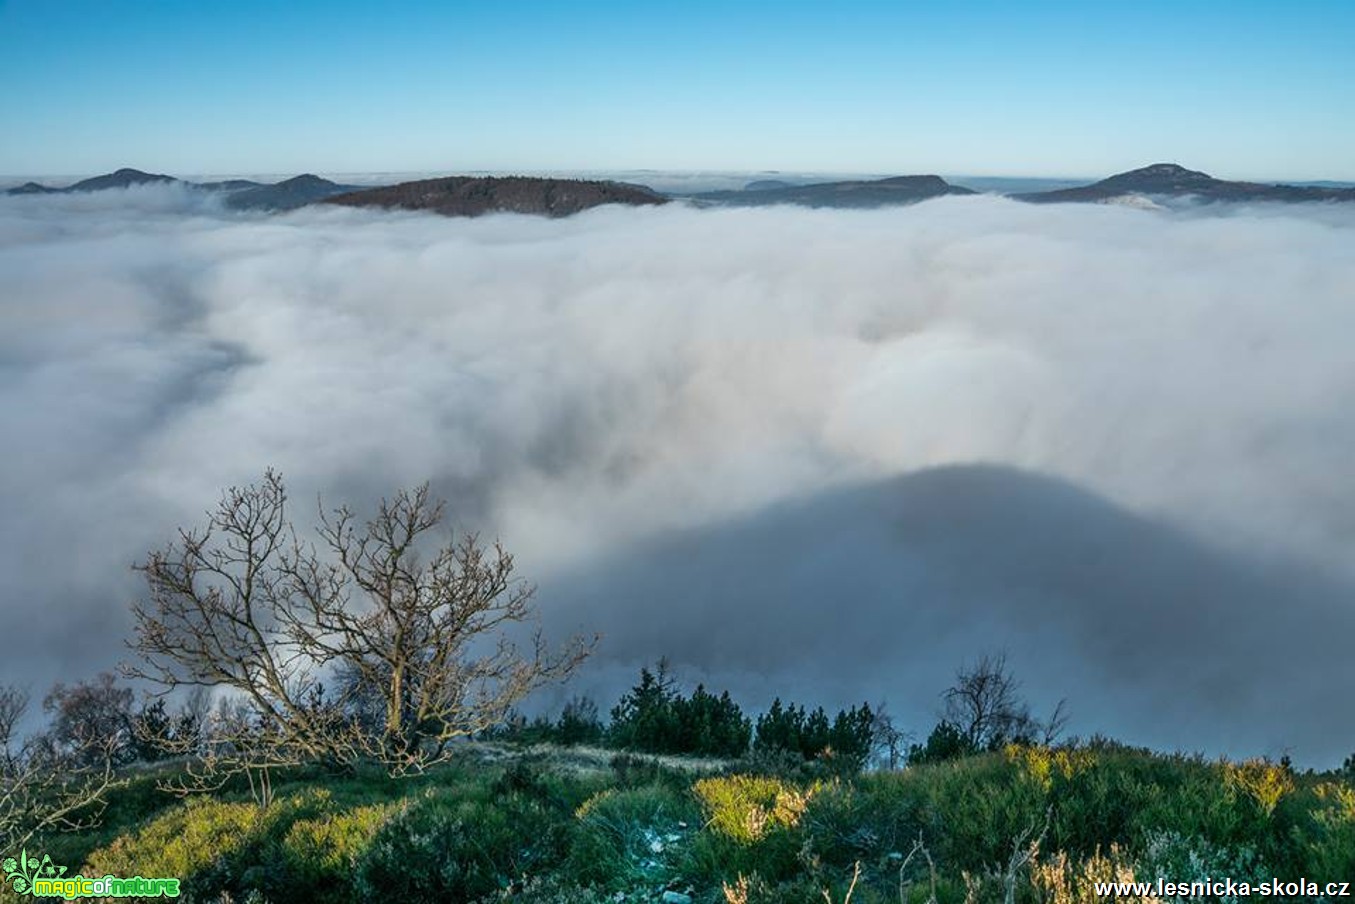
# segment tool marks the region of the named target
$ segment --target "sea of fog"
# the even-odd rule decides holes
[[[129,566],[212,506],[221,487],[280,469],[304,524],[318,496],[363,506],[400,486],[431,480],[461,527],[500,537],[533,583],[549,632],[602,631],[603,642],[575,686],[609,704],[639,664],[666,654],[683,678],[729,688],[752,708],[781,693],[824,705],[885,700],[903,726],[925,733],[956,667],[988,650],[1004,650],[1038,711],[1066,696],[1075,733],[1210,753],[1292,755],[1298,762],[1330,766],[1355,749],[1355,592],[1355,253],[1355,208],[1330,206],[1146,211],[1107,206],[1032,206],[984,195],[877,211],[635,209],[605,208],[560,221],[508,215],[470,220],[318,207],[280,216],[227,214],[207,197],[170,186],[72,196],[0,198],[0,597],[6,641],[0,679],[41,691],[117,663],[139,581]]]

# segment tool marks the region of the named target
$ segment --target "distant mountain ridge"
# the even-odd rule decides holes
[[[1287,203],[1318,201],[1355,201],[1355,189],[1308,185],[1273,184],[1220,180],[1204,172],[1188,169],[1175,163],[1158,163],[1114,175],[1088,185],[1042,192],[1014,194],[1010,197],[1033,203],[1103,202],[1127,196],[1190,197],[1213,202],[1248,202],[1267,201]]]
[[[653,205],[668,203],[668,198],[644,186],[620,182],[514,176],[502,177],[454,176],[374,187],[337,183],[309,173],[271,184],[242,179],[198,183],[124,167],[110,174],[85,179],[61,189],[31,182],[7,190],[6,195],[25,195],[82,193],[152,184],[177,184],[190,188],[224,194],[224,206],[234,210],[285,211],[316,203],[333,203],[345,206],[429,211],[452,216],[472,216],[494,212],[511,212],[560,217],[604,204]]]
[[[131,168],[123,168],[110,173],[85,179],[64,188],[49,187],[36,182],[29,182],[6,191],[7,195],[65,194],[83,193],[153,184],[176,184],[199,190],[226,193],[226,206],[233,209],[290,210],[334,195],[352,191],[362,186],[339,184],[311,174],[305,174],[274,184],[267,184],[245,179],[197,183],[162,174],[149,173]]]
[[[64,188],[50,187],[34,181],[9,189],[4,194],[11,195],[80,193],[114,189],[123,189],[137,185],[178,183],[182,181],[174,177],[162,174],[154,174],[130,168],[122,168],[113,172],[80,180]]]
[[[258,184],[230,194],[226,199],[226,206],[235,209],[274,210],[289,210],[361,189],[362,186],[340,184],[312,174],[304,174],[273,184]]]
[[[168,175],[147,173],[139,170],[128,168],[121,168],[115,172],[86,179],[78,182],[65,189],[66,192],[88,192],[112,189],[117,189],[146,184],[174,183],[182,181]]]
[[[668,199],[647,187],[620,182],[514,176],[502,177],[454,176],[401,183],[391,186],[361,190],[326,198],[323,203],[345,206],[427,211],[449,216],[476,216],[498,211],[561,217],[606,204],[649,206],[667,203]]]
[[[33,181],[29,181],[19,186],[8,189],[6,194],[11,195],[48,194],[60,193],[62,190],[51,188]]]
[[[974,195],[974,190],[951,184],[937,175],[906,175],[873,180],[852,180],[794,185],[777,180],[761,180],[749,183],[743,190],[705,192],[683,196],[699,203],[726,206],[763,206],[783,204],[816,208],[873,208],[914,203],[932,198],[950,195]]]
[[[219,181],[199,183],[194,183],[196,187],[207,190],[232,192],[264,186],[265,184],[254,180],[242,179],[231,179]]]
[[[559,217],[604,204],[657,205],[677,198],[704,206],[753,206],[790,205],[817,208],[865,209],[911,204],[937,197],[972,195],[981,193],[933,174],[799,184],[780,179],[757,179],[738,190],[660,193],[642,185],[616,181],[518,176],[450,176],[375,187],[339,183],[308,173],[268,185],[244,178],[200,183],[126,167],[58,188],[31,181],[4,191],[11,196],[81,193],[148,185],[175,185],[223,194],[225,207],[236,210],[285,211],[316,203],[429,211],[455,216],[472,216],[493,212],[512,212]],[[1173,163],[1156,163],[1090,183],[1046,190],[1008,193],[1008,197],[1031,203],[1116,203],[1153,209],[1163,199],[1189,199],[1207,202],[1355,202],[1355,185],[1315,182],[1300,184],[1264,183],[1225,180]]]

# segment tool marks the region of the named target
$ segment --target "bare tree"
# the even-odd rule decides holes
[[[202,753],[211,714],[211,697],[209,688],[196,687],[180,701],[174,711],[168,707],[166,695],[156,696],[144,701],[131,720],[133,738],[131,747],[136,758],[146,762],[152,762],[175,756],[196,756]]]
[[[882,700],[873,710],[871,729],[872,754],[890,771],[896,770],[902,766],[909,736],[907,732],[897,727],[888,711],[886,702]]]
[[[180,752],[196,756],[205,741],[212,710],[212,688],[198,686],[190,689],[177,708],[173,730],[179,743]]]
[[[1020,683],[1008,668],[1005,653],[983,655],[973,667],[961,667],[956,674],[956,683],[943,692],[944,709],[943,718],[957,729],[973,750],[993,749],[1012,741],[1053,743],[1063,731],[1067,721],[1065,702],[1061,700],[1048,721],[1041,721],[1032,715],[1029,706],[1020,694]]]
[[[27,710],[29,703],[29,694],[24,690],[14,686],[0,686],[0,744],[3,744],[3,760],[0,760],[0,768],[7,770],[12,765],[15,754],[14,745],[18,738],[19,722]]]
[[[1041,743],[1047,746],[1057,743],[1065,730],[1069,719],[1066,704],[1066,699],[1060,699],[1054,709],[1049,718],[1040,724]]]
[[[28,693],[11,686],[0,687],[0,788],[0,851],[20,850],[37,834],[55,831],[76,831],[96,825],[104,805],[104,796],[109,789],[121,783],[114,775],[113,740],[105,738],[87,738],[66,749],[59,749],[45,738],[18,739],[18,727],[28,708]]]
[[[247,707],[249,718],[216,722],[213,754],[203,761],[220,768],[254,761],[258,770],[300,762],[352,763],[364,759],[379,761],[394,774],[423,768],[448,756],[450,743],[498,723],[513,704],[542,684],[568,676],[592,647],[578,637],[556,652],[548,649],[538,629],[524,652],[511,641],[510,630],[531,620],[533,589],[513,576],[513,558],[497,544],[486,547],[471,533],[434,545],[445,523],[445,506],[432,498],[426,485],[382,501],[374,518],[361,524],[349,508],[321,511],[316,543],[302,543],[288,518],[282,477],[269,470],[259,484],[228,489],[203,530],[181,530],[177,541],[137,566],[148,581],[149,598],[134,605],[136,659],[123,667],[127,674],[151,681],[166,693],[182,686],[218,688]],[[380,720],[354,718],[354,706],[370,706],[379,699]],[[326,674],[342,676],[329,694],[322,680]]]
[[[380,690],[385,722],[377,755],[389,762],[418,761],[430,748],[435,759],[453,739],[473,735],[498,723],[511,706],[542,683],[565,677],[583,658],[591,646],[578,638],[559,653],[549,653],[538,630],[524,656],[503,631],[530,618],[534,588],[513,578],[514,559],[497,543],[487,547],[470,533],[431,552],[426,562],[419,557],[420,540],[445,521],[445,504],[432,499],[426,485],[382,501],[375,517],[361,526],[347,507],[324,514],[318,533],[329,558],[299,550],[287,563],[288,575],[304,608],[283,610],[282,616],[293,638],[320,662],[341,664],[360,676],[359,685]]]
[[[71,686],[57,683],[42,701],[43,710],[52,715],[50,738],[63,754],[78,761],[88,757],[94,765],[108,752],[119,765],[134,759],[132,705],[135,696],[131,688],[117,685],[114,674],[103,672],[91,681],[83,681]]]
[[[264,809],[273,802],[273,776],[278,769],[312,763],[313,751],[306,745],[289,738],[284,730],[260,717],[247,700],[239,696],[220,699],[216,707],[205,716],[196,733],[179,737],[168,735],[157,740],[160,747],[189,756],[182,770],[166,778],[160,785],[163,789],[184,794],[216,789],[235,776],[243,776],[256,803]]]
[[[301,701],[316,684],[304,651],[291,641],[279,620],[279,611],[292,603],[283,567],[291,529],[285,517],[285,492],[279,475],[269,472],[261,484],[227,490],[203,530],[180,530],[178,540],[136,567],[146,576],[150,597],[133,605],[136,659],[122,666],[125,675],[150,681],[161,695],[185,688],[226,689],[256,717],[224,721],[214,726],[214,744],[196,767],[176,779],[175,790],[204,790],[218,786],[237,773],[265,776],[270,768],[318,759],[338,759],[344,738],[326,735]],[[169,737],[158,739],[165,749],[188,754]]]

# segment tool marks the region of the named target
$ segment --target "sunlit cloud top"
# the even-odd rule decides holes
[[[0,198],[0,598],[25,641],[9,648],[0,677],[43,686],[112,665],[139,585],[128,565],[200,518],[222,487],[280,468],[304,523],[318,493],[359,506],[426,478],[451,501],[455,524],[501,537],[539,593],[553,631],[603,631],[596,667],[630,678],[637,663],[662,656],[757,705],[800,681],[827,705],[887,697],[897,713],[922,726],[959,660],[985,648],[1006,647],[1037,703],[1068,696],[1078,730],[1164,746],[1332,763],[1350,752],[1354,573],[1349,554],[1355,508],[1352,356],[1355,210],[1344,204],[1145,211],[1105,205],[1036,206],[988,196],[949,198],[888,210],[602,208],[562,220],[517,216],[465,219],[318,207],[280,216],[223,214],[199,193],[165,186],[77,195]]]

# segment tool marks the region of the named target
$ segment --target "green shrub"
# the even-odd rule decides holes
[[[484,740],[505,743],[525,747],[557,741],[556,726],[545,715],[539,715],[530,720],[514,708],[507,713],[501,723],[485,731],[480,737]]]
[[[693,839],[687,851],[686,868],[689,873],[717,886],[722,882],[735,880],[739,876],[756,874],[772,884],[793,880],[799,871],[798,855],[804,840],[801,822],[810,800],[824,788],[822,784],[800,785],[774,777],[739,774],[701,779],[692,788],[706,819],[705,830]]]
[[[729,768],[724,774],[753,774],[771,776],[796,783],[806,784],[818,780],[828,780],[836,775],[822,760],[806,760],[799,751],[776,747],[754,747],[748,753]]]
[[[559,876],[545,876],[529,879],[520,888],[506,889],[483,900],[478,904],[491,904],[495,902],[511,902],[515,904],[624,904],[652,901],[652,890],[648,889],[636,893],[633,897],[623,893],[619,896],[600,890],[581,886]]]
[[[1087,749],[1072,747],[1055,748],[1037,745],[1009,744],[1003,749],[1004,756],[1016,765],[1023,776],[1047,792],[1052,792],[1056,781],[1065,784],[1092,768],[1096,762],[1096,752]]]
[[[268,893],[283,882],[283,865],[276,853],[286,832],[295,821],[314,816],[331,807],[329,792],[314,789],[281,799],[264,811],[251,802],[229,802],[196,797],[154,819],[137,832],[124,835],[89,856],[85,869],[87,875],[155,876],[180,877],[184,891],[196,898],[215,897],[225,892],[240,898],[252,890]]]
[[[157,787],[166,770],[160,768],[141,770],[128,776],[125,784],[109,791],[106,805],[101,812],[90,811],[74,814],[78,820],[95,820],[97,825],[79,832],[54,832],[46,834],[32,845],[50,855],[55,862],[72,866],[85,863],[95,850],[109,845],[120,836],[134,830],[151,819],[182,804],[181,798]]]
[[[1174,831],[1161,831],[1150,836],[1143,853],[1138,859],[1137,873],[1150,881],[1159,876],[1174,882],[1194,882],[1225,877],[1248,882],[1255,886],[1273,877],[1273,872],[1261,862],[1256,851],[1249,846],[1226,847],[1214,844],[1203,838],[1186,836]],[[1239,904],[1236,895],[1218,899],[1225,904]]]
[[[1012,747],[1006,753],[1027,783],[1040,788],[1053,816],[1045,848],[1064,851],[1076,859],[1084,859],[1115,844],[1126,850],[1141,850],[1149,838],[1166,830],[1203,839],[1218,848],[1249,845],[1261,853],[1272,826],[1249,797],[1228,784],[1222,766],[1196,757],[1164,756],[1122,747],[1100,746],[1089,748],[1064,748]]]
[[[563,813],[571,813],[592,795],[611,783],[605,775],[590,774],[581,775],[549,763],[543,755],[516,759],[486,786],[488,795],[495,798],[507,795],[519,795],[531,798]],[[460,793],[467,793],[467,789],[476,787],[475,781],[453,786]]]
[[[626,753],[618,753],[610,758],[609,763],[615,783],[622,787],[637,787],[656,783],[673,774],[671,770],[667,770],[659,763],[653,759]],[[681,783],[686,784],[686,779],[683,775]]]
[[[220,890],[202,887],[205,874],[213,871],[247,844],[260,827],[262,813],[255,804],[222,802],[206,798],[195,798],[153,820],[137,833],[120,836],[108,846],[91,853],[84,871],[85,875],[180,877],[185,889],[201,894]]]
[[[913,776],[903,773],[883,773],[858,777],[856,781],[838,783],[827,787],[811,800],[803,821],[812,851],[832,867],[847,868],[858,861],[870,864],[888,862],[891,855],[902,855],[909,851],[926,824],[920,785]]]
[[[553,729],[552,738],[555,742],[567,746],[583,744],[596,744],[602,741],[604,733],[604,727],[599,717],[596,703],[588,697],[575,697],[566,703]]]
[[[294,822],[287,831],[281,846],[285,879],[272,892],[277,899],[295,902],[312,901],[322,902],[357,901],[353,878],[355,865],[394,808],[390,804],[368,806]]]
[[[952,871],[979,872],[1008,859],[1014,839],[1042,823],[1048,808],[1047,796],[1036,784],[1025,779],[1016,766],[999,754],[987,754],[908,770],[896,793],[904,797],[917,815],[916,831],[924,837],[937,861]]]
[[[179,876],[192,900],[267,900],[297,904],[374,900],[579,904],[652,901],[665,889],[689,890],[701,904],[725,901],[722,885],[755,901],[843,900],[857,864],[861,865],[851,904],[898,903],[901,877],[913,883],[909,904],[920,904],[930,890],[920,857],[900,876],[903,859],[921,837],[938,869],[936,893],[941,904],[1001,898],[1001,868],[1021,834],[1050,821],[1018,901],[1089,902],[1091,879],[1129,874],[1185,881],[1207,875],[1343,878],[1355,874],[1355,788],[1330,776],[1297,775],[1272,767],[1164,755],[1103,743],[1053,748],[1025,746],[897,771],[828,779],[826,764],[778,749],[757,752],[758,770],[703,777],[628,755],[617,756],[611,770],[569,771],[588,756],[562,760],[559,754],[516,757],[499,766],[468,755],[454,766],[400,781],[362,770],[346,776],[299,770],[278,786],[278,803],[262,813],[236,791],[168,806],[150,781],[139,780],[109,806],[110,823],[100,832],[70,836],[72,848],[90,849],[83,872]]]
[[[1324,782],[1316,786],[1312,791],[1313,805],[1305,831],[1295,830],[1302,840],[1301,861],[1293,874],[1314,877],[1355,877],[1355,788],[1344,784]]]
[[[797,826],[812,797],[823,787],[815,784],[804,788],[776,778],[750,775],[733,775],[699,780],[692,788],[705,810],[708,827],[737,842],[748,844],[759,840],[768,833],[777,829]]]
[[[676,869],[686,842],[696,831],[700,814],[693,799],[664,785],[651,785],[642,787],[598,792],[576,810],[577,827],[573,837],[569,859],[569,873],[578,882],[619,890],[665,878]]]
[[[925,743],[914,745],[908,748],[908,762],[916,767],[930,763],[943,763],[949,760],[957,760],[978,753],[978,749],[958,727],[942,719],[930,732]]]
[[[1292,774],[1285,766],[1258,759],[1235,763],[1224,763],[1224,774],[1229,785],[1250,797],[1267,817],[1271,816],[1282,798],[1294,790],[1295,784]]]
[[[439,790],[430,790],[414,800],[408,801],[382,825],[356,863],[356,888],[363,900],[393,899],[408,902],[468,902],[520,885],[526,878],[557,867],[567,854],[569,816],[537,797],[515,791],[496,799],[462,797]]]
[[[550,795],[550,790],[546,782],[541,757],[517,757],[504,768],[503,772],[489,785],[489,793],[494,797],[515,794],[539,800],[546,800]]]

